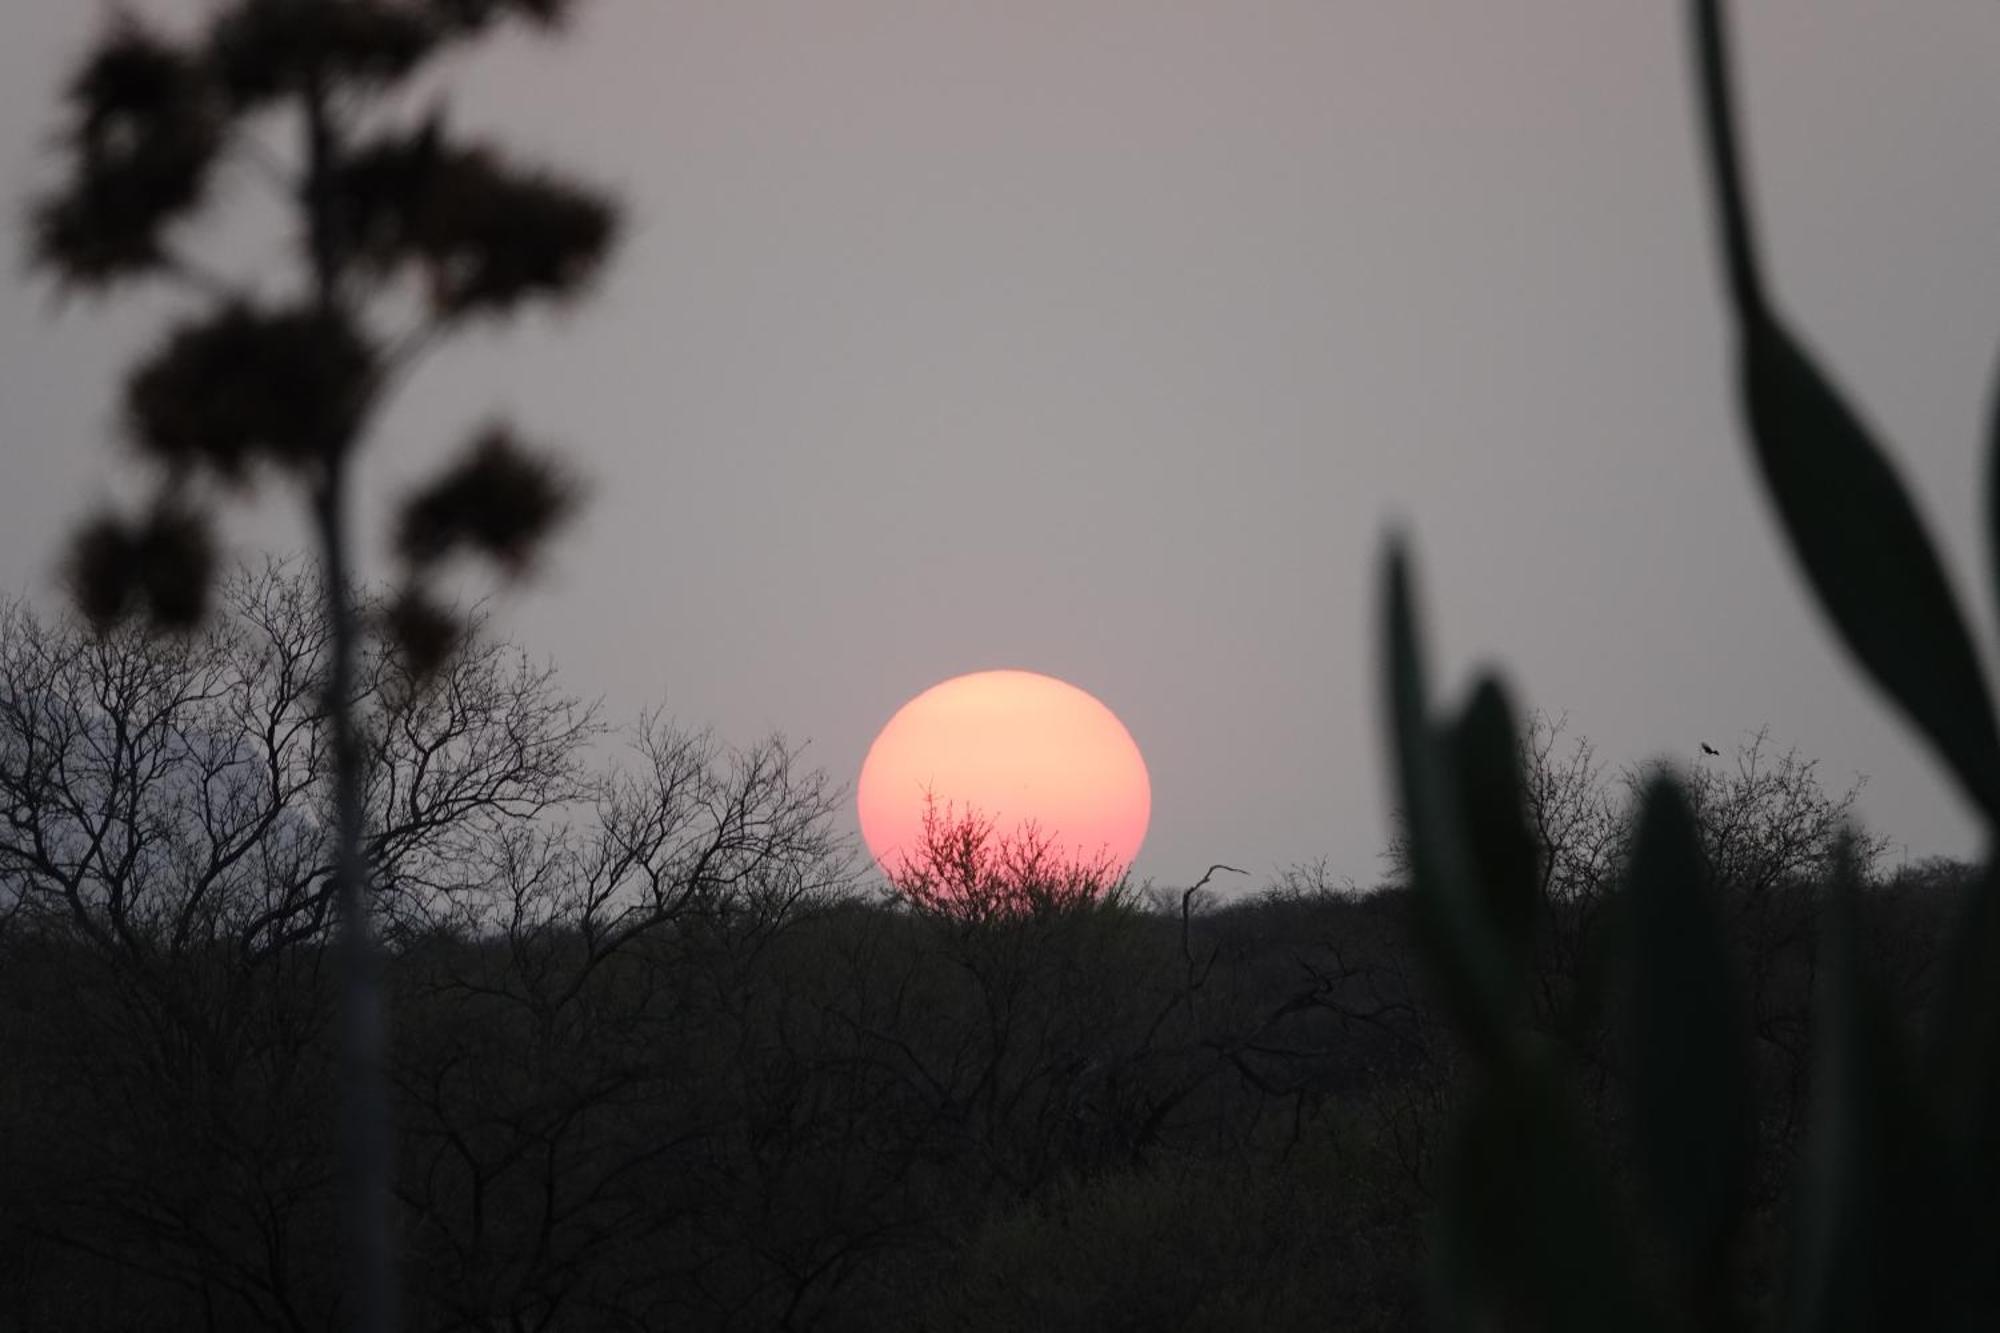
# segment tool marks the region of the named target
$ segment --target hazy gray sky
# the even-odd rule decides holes
[[[505,623],[620,717],[653,703],[740,742],[779,727],[850,782],[875,731],[904,699],[950,674],[1003,665],[1050,672],[1094,692],[1124,718],[1150,762],[1156,805],[1140,873],[1180,881],[1219,859],[1265,874],[1311,857],[1367,882],[1387,833],[1373,628],[1376,553],[1392,518],[1415,531],[1440,657],[1455,691],[1474,660],[1502,662],[1527,704],[1564,712],[1615,763],[1730,743],[1761,724],[1820,761],[1832,783],[1865,772],[1868,821],[1916,853],[1975,851],[1967,811],[1842,660],[1808,609],[1752,481],[1737,431],[1686,90],[1681,4],[1558,0],[964,0],[597,0],[565,44],[508,43],[463,65],[459,115],[624,192],[634,225],[607,287],[575,312],[460,344],[431,365],[371,447],[362,486],[376,509],[495,407],[570,446],[597,488],[587,517]],[[2000,318],[2000,12],[1984,0],[1770,0],[1738,6],[1756,179],[1784,301],[1895,443],[1990,648],[1995,621],[1978,510],[1982,426]],[[0,585],[46,597],[64,530],[116,472],[108,431],[120,367],[173,302],[61,307],[16,271],[0,296]],[[19,254],[18,201],[47,175],[57,80],[97,21],[92,3],[12,0],[0,9],[0,177]],[[243,540],[291,541],[289,523],[258,522]],[[272,252],[246,230],[221,257]]]

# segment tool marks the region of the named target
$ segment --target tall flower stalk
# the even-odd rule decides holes
[[[603,266],[617,236],[617,211],[605,196],[453,132],[440,106],[412,119],[400,106],[410,81],[438,57],[513,21],[552,31],[577,7],[573,0],[227,0],[197,32],[171,35],[127,13],[113,19],[68,83],[60,181],[29,206],[30,261],[66,290],[101,295],[145,281],[178,284],[194,306],[132,370],[124,386],[121,429],[151,481],[152,498],[135,513],[102,512],[79,527],[66,566],[81,607],[101,625],[136,615],[163,630],[187,629],[203,617],[216,562],[212,514],[273,484],[301,499],[317,545],[330,646],[323,713],[332,758],[336,851],[321,888],[337,903],[342,1006],[344,1231],[351,1262],[352,1325],[373,1332],[396,1324],[391,1137],[384,1073],[384,1014],[365,860],[365,721],[356,715],[356,665],[366,634],[379,631],[420,680],[447,660],[465,627],[437,597],[437,580],[451,558],[467,553],[517,575],[574,505],[574,488],[553,458],[502,423],[476,429],[458,458],[404,500],[395,529],[402,587],[379,626],[358,620],[350,495],[357,456],[390,392],[444,335],[583,292]],[[250,275],[222,272],[195,259],[186,239],[195,216],[217,205],[219,166],[238,157],[276,187],[298,233],[291,297],[256,297]],[[296,149],[273,148],[268,133],[289,122]]]

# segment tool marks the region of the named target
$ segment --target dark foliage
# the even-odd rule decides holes
[[[215,560],[213,541],[204,518],[197,512],[168,501],[161,502],[149,516],[137,539],[136,552],[140,569],[140,581],[154,623],[171,630],[189,630],[200,622],[208,607]]]
[[[575,7],[572,0],[239,0],[215,19],[208,36],[207,55],[219,85],[237,108],[256,108],[303,89],[310,80],[341,82],[363,87],[390,85],[408,76],[447,42],[479,35],[497,21],[516,16],[546,29],[556,26]]]
[[[381,613],[381,627],[387,640],[400,651],[413,677],[421,681],[432,678],[458,649],[465,631],[463,623],[451,610],[439,605],[420,587],[410,587],[403,590]]]
[[[138,581],[138,545],[120,517],[106,512],[88,521],[75,533],[66,566],[66,580],[79,608],[94,625],[108,626],[122,619],[133,599]]]
[[[303,92],[310,80],[339,81],[365,87],[390,84],[410,74],[434,49],[442,36],[439,23],[419,7],[400,0],[240,0],[217,17],[209,34],[207,56],[219,85],[237,108],[257,108],[285,95]]]
[[[511,570],[522,569],[547,536],[575,506],[575,486],[550,457],[529,452],[504,425],[485,428],[472,441],[465,456],[405,504],[396,542],[403,558],[421,569],[466,546]]]
[[[1510,1103],[1475,1163],[1515,1172],[1461,1179],[1448,1145],[1457,1050],[1441,1042],[1407,942],[1409,897],[1303,893],[1197,912],[1185,933],[1173,913],[1144,907],[955,923],[858,901],[711,899],[606,956],[581,921],[412,932],[392,957],[403,1231],[414,1328],[467,1329],[549,1319],[564,1327],[1045,1329],[1324,1329],[1402,1329],[1420,1324],[1432,1200],[1482,1190],[1489,1233],[1517,1255],[1548,1234],[1523,1227],[1523,1176],[1590,1189],[1533,1102]],[[3,1141],[36,1159],[25,1220],[35,1273],[17,1275],[7,1303],[62,1327],[63,1291],[216,1308],[223,1327],[258,1327],[286,1292],[300,1327],[323,1327],[330,1269],[308,1242],[328,1203],[310,1096],[330,1078],[322,952],[310,942],[248,974],[222,958],[169,964],[191,995],[241,993],[246,1027],[223,1043],[291,1042],[283,1083],[247,1064],[221,1105],[206,1072],[177,1085],[141,1071],[147,1037],[91,1017],[131,984],[62,932],[14,931],[0,982],[0,1032],[20,1088],[67,1098],[62,1118],[13,1118]],[[1919,948],[1938,903],[1882,888],[1873,906],[1880,949]],[[1797,1159],[1775,1126],[1802,1110],[1787,1097],[1761,1107],[1757,1165],[1780,1178]],[[188,1096],[217,1107],[212,1158],[156,1105]],[[1792,1196],[1780,1192],[1747,1213],[1764,1249],[1788,1232]],[[1616,1124],[1631,1086],[1613,1075],[1575,1114]],[[137,1107],[160,1135],[142,1152],[108,1131]],[[189,1212],[193,1227],[116,1211],[134,1198]],[[1564,1231],[1579,1248],[1554,1271],[1574,1283],[1599,1240]],[[36,980],[58,971],[72,979],[56,1014]],[[296,1127],[250,1155],[269,1115]],[[316,1016],[289,1037],[264,1029],[290,1012]],[[260,1224],[287,1238],[280,1261],[255,1240]],[[1782,1056],[1766,1048],[1759,1069],[1781,1086]],[[1783,1003],[1806,1007],[1803,978],[1784,987]],[[1751,1271],[1746,1292],[1777,1279]]]
[[[165,259],[161,238],[163,227],[200,204],[223,133],[223,121],[199,63],[129,20],[123,18],[81,68],[70,86],[71,123],[63,135],[73,161],[71,181],[34,204],[29,220],[33,259],[80,287],[93,288],[159,266]]]
[[[159,504],[140,527],[132,530],[117,514],[103,514],[87,523],[75,536],[66,566],[66,578],[84,616],[102,629],[116,623],[134,601],[144,604],[154,625],[181,632],[198,624],[206,609],[215,556],[212,539],[201,515],[166,500]]]
[[[310,477],[350,444],[373,399],[376,354],[348,319],[338,312],[309,309],[266,311],[233,304],[173,329],[161,349],[133,372],[126,392],[126,419],[134,445],[176,474],[204,469],[228,481],[244,481],[257,464],[266,463]]]
[[[476,32],[496,21],[509,17],[518,17],[545,27],[558,26],[576,6],[576,0],[426,0],[426,8],[442,21],[458,29]]]
[[[408,139],[377,144],[358,154],[344,183],[352,200],[361,259],[385,274],[408,262],[421,266],[429,299],[440,318],[485,312],[506,313],[525,300],[567,295],[580,289],[596,272],[616,237],[616,214],[602,199],[547,176],[513,171],[488,149],[444,149],[434,122]]]
[[[388,111],[401,87],[441,50],[511,19],[552,30],[576,8],[562,0],[231,0],[197,41],[173,41],[121,16],[82,62],[68,92],[70,118],[61,140],[68,179],[29,208],[32,261],[65,284],[94,288],[145,275],[188,280],[206,299],[206,308],[175,325],[127,377],[125,434],[165,479],[173,511],[194,522],[217,492],[196,482],[213,479],[242,490],[268,471],[300,484],[318,520],[383,395],[416,353],[468,316],[508,316],[529,303],[576,297],[601,270],[619,234],[611,201],[548,170],[514,163],[495,146],[461,142],[446,130],[442,109],[402,129],[395,113],[361,116],[364,106]],[[196,269],[166,244],[166,229],[207,203],[215,162],[245,144],[256,119],[290,112],[304,132],[307,159],[279,186],[300,215],[302,297],[290,304],[253,304],[231,276]],[[406,506],[406,551],[420,568],[458,547],[493,559],[504,573],[517,575],[578,494],[564,474],[516,446],[511,429],[497,424],[478,437],[467,460]],[[99,522],[78,535],[70,578],[96,618],[138,610],[178,624],[204,604],[205,588],[166,589],[161,578],[207,572],[191,544],[154,534],[168,560],[149,564],[132,556],[131,542]],[[410,276],[419,282],[431,321],[398,339],[384,337],[370,307]],[[402,617],[410,649],[442,650],[450,636],[423,635],[413,612]],[[134,596],[140,568],[156,571],[147,597]],[[291,169],[265,156],[261,176]]]
[[[490,149],[447,146],[439,119],[435,118],[407,134],[389,135],[358,147],[341,170],[338,184],[358,260],[384,276],[412,264],[422,268],[430,301],[441,318],[510,310],[523,300],[572,293],[599,268],[615,237],[616,213],[600,198],[546,176],[512,171]]]
[[[1520,784],[1532,862],[1571,868],[1534,885],[1518,940],[1519,1006],[1493,1052],[1454,1034],[1414,944],[1420,895],[1396,886],[1362,896],[1306,869],[1235,903],[1093,881],[1089,894],[1016,893],[1049,883],[978,820],[935,819],[940,847],[964,852],[985,912],[860,883],[826,824],[838,798],[779,746],[738,753],[654,722],[630,734],[632,762],[605,768],[593,719],[540,672],[475,630],[418,691],[402,654],[370,654],[354,702],[368,734],[369,860],[389,951],[398,1259],[413,1328],[1090,1330],[1408,1328],[1422,1321],[1426,1273],[1440,1262],[1532,1323],[1609,1311],[1626,1320],[1615,1277],[1697,1263],[1715,1212],[1735,1217],[1727,1300],[1765,1329],[1810,1147],[1808,1081],[1837,820],[1805,764],[1753,737],[1670,826],[1647,774],[1605,776],[1531,740]],[[336,1248],[336,1043],[323,674],[329,649],[316,587],[281,568],[227,582],[222,614],[175,640],[42,624],[17,605],[0,617],[0,1065],[0,1330],[121,1326],[336,1329],[346,1317]],[[1857,939],[1885,1004],[1918,1011],[1952,982],[1940,952],[1967,868],[1935,863],[1866,877]],[[1648,845],[1695,840],[1673,882],[1702,885],[1699,901],[1647,892],[1630,918],[1580,850],[1601,839]],[[1660,983],[1630,958],[1636,929],[1692,955],[1722,939],[1745,1001],[1737,1016]],[[1647,1197],[1686,1221],[1679,1241],[1647,1245],[1565,1222]],[[1704,1068],[1736,1051],[1747,1069],[1745,1105],[1710,1108]],[[1543,1073],[1525,1083],[1494,1073],[1517,1056]],[[1680,1052],[1671,1069],[1636,1058],[1652,1046]],[[1695,1040],[1737,1023],[1742,1047]],[[1738,1128],[1741,1156],[1709,1151]],[[1492,1089],[1469,1131],[1453,1124]]]

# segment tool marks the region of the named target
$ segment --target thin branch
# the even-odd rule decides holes
[[[1217,871],[1227,871],[1234,874],[1247,876],[1248,872],[1225,864],[1217,863],[1210,866],[1198,880],[1185,890],[1181,898],[1182,946],[1184,956],[1189,964],[1193,964],[1190,940],[1192,902]]]

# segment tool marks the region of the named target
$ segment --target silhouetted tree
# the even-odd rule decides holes
[[[632,735],[632,761],[597,774],[569,819],[516,824],[483,846],[470,891],[452,898],[435,941],[400,958],[395,983],[427,1021],[398,1034],[392,1068],[405,1118],[400,1193],[410,1221],[414,1297],[434,1327],[559,1327],[594,1307],[597,1321],[631,1313],[634,1289],[674,1270],[715,1205],[703,1195],[742,1186],[714,1180],[714,1160],[735,1142],[740,1122],[765,1110],[739,1093],[745,1025],[768,983],[755,958],[804,911],[847,889],[848,861],[830,820],[839,796],[821,773],[804,769],[780,739],[739,752],[650,718]]]
[[[130,625],[95,633],[72,617],[41,618],[20,601],[0,607],[0,913],[13,921],[14,943],[0,969],[0,1007],[19,1003],[34,1015],[6,1049],[11,1074],[30,1097],[59,1096],[62,1112],[15,1124],[43,1177],[28,1216],[45,1239],[148,1271],[208,1301],[228,1301],[265,1326],[323,1327],[336,1291],[314,1253],[325,1246],[325,1100],[334,1088],[325,1054],[332,994],[322,968],[333,931],[336,865],[330,725],[318,690],[330,648],[318,578],[276,561],[224,580],[217,606],[197,632],[160,639]],[[412,690],[405,661],[375,644],[360,657],[352,706],[363,723],[368,834],[363,847],[386,940],[401,950],[464,913],[486,883],[485,868],[518,829],[591,797],[584,753],[601,731],[591,710],[555,690],[550,672],[473,627],[431,690]]]
[[[227,0],[196,34],[172,36],[121,11],[70,79],[63,146],[67,175],[30,209],[30,259],[67,289],[100,292],[141,279],[178,280],[202,302],[136,365],[124,388],[122,430],[157,481],[145,515],[100,514],[78,532],[68,569],[81,605],[102,624],[136,611],[160,627],[190,627],[205,610],[214,556],[207,515],[221,501],[275,479],[301,495],[317,537],[329,638],[323,688],[329,721],[338,894],[346,944],[349,1227],[359,1327],[381,1330],[393,1322],[381,1026],[364,884],[365,744],[353,721],[360,630],[354,614],[349,486],[356,454],[392,389],[439,336],[580,291],[602,265],[617,227],[604,198],[455,133],[435,106],[412,123],[401,114],[411,82],[437,58],[513,19],[551,29],[575,7],[569,0]],[[573,502],[564,473],[503,424],[478,430],[461,458],[406,502],[396,535],[407,583],[382,621],[419,675],[439,667],[464,629],[428,589],[440,560],[466,550],[518,571]],[[223,161],[242,155],[271,179],[297,227],[297,280],[274,289],[200,266],[181,245],[180,226],[214,198]],[[296,148],[272,153],[260,138],[274,124],[290,128]]]
[[[972,807],[961,812],[950,802],[942,807],[928,793],[917,845],[900,853],[897,864],[886,871],[890,883],[906,900],[923,911],[968,920],[1055,911],[1097,903],[1122,901],[1129,893],[1122,869],[1106,849],[1090,854],[1068,848],[1056,835],[1027,820],[1011,834],[998,833],[995,819]]]

